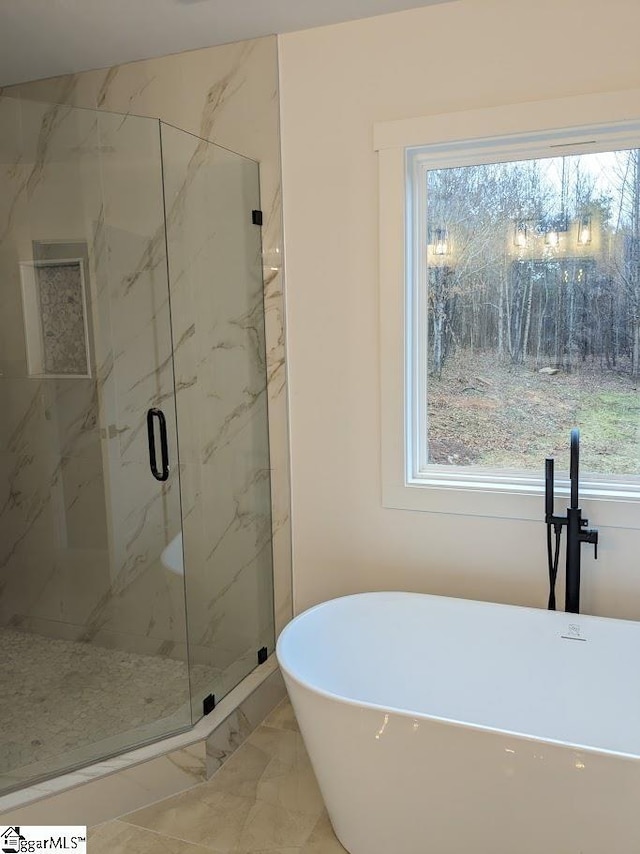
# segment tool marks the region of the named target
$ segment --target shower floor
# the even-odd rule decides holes
[[[135,654],[79,642],[48,638],[3,627],[0,631],[0,722],[0,787],[17,785],[22,780],[49,775],[62,767],[78,765],[190,725],[189,676],[186,663],[163,657]],[[212,683],[219,674],[214,668],[198,665],[191,668],[191,678],[199,687]]]

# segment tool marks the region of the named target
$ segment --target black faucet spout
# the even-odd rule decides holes
[[[580,431],[576,428],[572,428],[570,436],[570,480],[571,488],[570,505],[571,509],[577,509],[579,501],[579,460],[580,438]]]
[[[557,561],[559,554],[559,538],[562,527],[566,525],[567,531],[565,603],[565,611],[579,614],[581,569],[581,543],[589,543],[594,545],[595,559],[597,559],[598,531],[594,529],[588,529],[588,520],[583,518],[579,502],[579,456],[580,434],[578,428],[571,430],[570,449],[570,506],[567,510],[566,516],[558,517],[553,514],[553,460],[547,458],[545,472],[545,520],[547,524],[547,532],[551,587],[549,607],[555,609],[555,597],[554,592]],[[553,561],[550,541],[552,524],[556,533],[556,544],[555,557]]]

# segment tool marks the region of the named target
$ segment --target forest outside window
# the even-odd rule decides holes
[[[640,468],[640,149],[633,144],[620,149],[594,137],[575,145],[555,147],[552,140],[515,157],[508,150],[456,153],[448,164],[446,151],[408,150],[408,340],[407,363],[410,431],[408,477],[480,480],[514,480],[540,475],[546,455],[557,457],[559,467],[567,469],[569,431],[577,425],[582,431],[582,469],[595,479],[636,484]]]

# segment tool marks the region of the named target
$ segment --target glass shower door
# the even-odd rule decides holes
[[[0,98],[0,546],[0,679],[4,687],[0,700],[0,792],[87,763],[187,727],[191,722],[183,564],[176,552],[181,519],[175,392],[159,127],[158,121]]]
[[[274,649],[269,443],[267,412],[267,383],[260,218],[258,163],[175,128],[161,123],[169,263],[174,331],[183,508],[184,553],[187,564],[187,604],[194,718],[203,713],[203,700],[213,693],[217,702]]]

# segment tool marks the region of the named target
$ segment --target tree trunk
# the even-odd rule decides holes
[[[439,378],[442,372],[445,357],[444,338],[446,326],[446,272],[444,268],[437,268],[433,277],[432,298],[433,313],[432,328],[432,373]]]
[[[529,280],[527,284],[528,289],[527,296],[527,302],[525,324],[521,349],[521,362],[525,363],[526,360],[529,334],[531,323],[532,302],[533,294],[533,289],[531,280],[531,276],[529,276]]]

